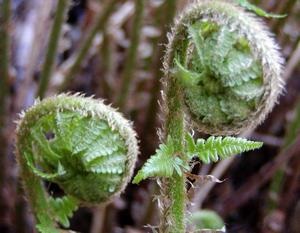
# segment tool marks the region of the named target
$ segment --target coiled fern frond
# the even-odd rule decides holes
[[[281,78],[281,69],[282,59],[278,51],[278,47],[261,21],[249,13],[229,2],[218,0],[209,1],[203,0],[191,5],[186,11],[177,18],[167,48],[165,59],[165,80],[166,86],[171,85],[171,80],[174,79],[181,84],[182,92],[186,111],[200,131],[210,134],[223,135],[237,134],[248,128],[254,128],[263,120],[273,107],[283,88],[283,82]]]
[[[131,124],[112,108],[104,105],[102,101],[75,95],[62,94],[58,96],[49,98],[42,101],[38,101],[22,115],[17,128],[17,159],[20,165],[21,173],[25,189],[28,195],[40,229],[47,228],[48,222],[54,220],[68,227],[68,218],[78,204],[96,204],[108,202],[123,191],[131,177],[138,152],[136,135],[132,128]],[[58,184],[67,196],[60,199],[49,198],[40,182],[40,178]],[[47,207],[53,215],[41,211]]]

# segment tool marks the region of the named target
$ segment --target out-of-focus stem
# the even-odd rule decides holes
[[[269,193],[271,194],[270,197],[276,197],[276,199],[269,198],[267,204],[267,212],[269,212],[277,208],[278,206],[278,202],[277,198],[281,195],[280,194],[283,190],[283,186],[286,178],[285,176],[285,172],[287,164],[288,161],[284,162],[281,166],[276,172],[270,186]],[[297,104],[295,108],[295,117],[288,127],[287,132],[284,139],[284,144],[282,148],[282,150],[284,150],[288,148],[294,141],[299,133],[300,127],[300,99],[298,99]]]
[[[99,205],[94,211],[93,215],[93,219],[91,228],[90,233],[99,233],[103,232],[103,227],[105,218],[106,210],[107,205]]]
[[[1,5],[0,20],[0,72],[1,76],[0,81],[0,129],[2,129],[4,124],[5,113],[6,105],[6,98],[8,93],[9,65],[9,43],[10,11],[10,0],[3,0]]]
[[[276,34],[278,34],[281,29],[284,25],[288,17],[288,15],[287,16],[279,20],[274,21],[274,23],[272,27],[272,31]],[[298,1],[294,0],[287,0],[289,1],[285,2],[280,13],[280,14],[290,14],[290,12],[293,7],[296,3]]]
[[[252,176],[236,191],[234,196],[230,196],[228,195],[224,197],[222,202],[223,204],[220,209],[220,213],[225,216],[226,216],[234,210],[235,210],[245,203],[250,198],[256,193],[258,189],[273,177],[276,171],[284,164],[294,156],[298,155],[299,151],[300,139],[299,135],[293,142],[293,143],[279,153],[274,160],[266,164],[262,167]],[[235,198],[238,196],[240,198]]]
[[[10,212],[9,197],[5,192],[7,189],[7,180],[6,180],[8,168],[7,167],[7,142],[8,144],[7,136],[5,133],[7,130],[5,126],[7,117],[7,104],[9,85],[9,67],[10,29],[10,8],[11,0],[2,0],[0,7],[0,188],[0,228],[3,229],[11,230],[10,228],[12,227],[10,218],[9,213]]]
[[[111,37],[108,32],[104,29],[103,35],[103,39],[102,44],[99,49],[99,54],[101,63],[100,67],[99,72],[101,72],[101,75],[99,75],[97,88],[96,89],[96,94],[110,101],[112,93],[114,93],[109,82],[111,78],[112,74],[112,64],[113,60],[112,57],[113,57],[112,53],[114,52],[112,44]]]
[[[9,49],[10,45],[9,41],[10,15],[10,0],[3,0],[1,5],[0,14],[0,73],[1,76],[0,81],[0,168],[1,166],[0,173],[0,187],[3,187],[3,182],[4,184],[6,166],[5,162],[6,158],[6,146],[5,127],[7,104],[7,98],[9,87]]]
[[[137,52],[139,44],[141,32],[143,14],[145,1],[143,0],[135,0],[135,13],[133,19],[133,26],[131,34],[130,43],[131,43],[128,51],[127,58],[125,62],[125,65],[124,70],[121,77],[122,77],[122,82],[119,94],[116,103],[120,110],[123,110],[126,104],[127,99],[131,82],[134,76],[134,72],[136,60]]]
[[[78,52],[73,63],[67,72],[65,76],[65,78],[62,84],[59,88],[59,92],[66,90],[68,85],[69,85],[77,71],[78,71],[83,60],[86,56],[89,51],[89,49],[91,46],[95,37],[98,32],[103,30],[107,24],[107,22],[110,16],[113,11],[115,6],[121,0],[111,0],[106,3],[102,10],[102,12],[97,19],[95,23],[87,34],[86,38],[85,39],[78,50]]]
[[[286,80],[290,79],[294,70],[297,66],[297,65],[300,61],[300,40],[299,38],[297,45],[293,50],[293,54],[292,52],[291,56],[286,65],[285,71],[283,76],[284,80]]]
[[[37,96],[41,98],[43,98],[47,89],[53,69],[55,61],[58,46],[59,38],[60,40],[61,31],[64,21],[69,0],[59,0],[57,3],[57,7],[55,12],[55,16],[51,32],[47,49],[46,55],[41,74],[39,85],[37,92]]]

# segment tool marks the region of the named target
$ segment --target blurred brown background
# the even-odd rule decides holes
[[[141,151],[137,167],[138,169],[154,151],[159,142],[157,133],[162,121],[159,108],[161,67],[167,35],[175,13],[181,10],[190,0],[144,0],[144,10],[140,15],[140,28],[134,37],[134,27],[139,27],[136,23],[135,4],[139,1],[127,0],[73,0],[68,10],[68,16],[63,26],[54,68],[45,96],[53,95],[61,91],[82,92],[88,95],[94,95],[119,108],[125,116],[133,121],[140,140]],[[215,209],[224,219],[228,232],[254,233],[300,233],[300,137],[297,132],[300,126],[300,0],[253,0],[251,1],[267,11],[288,14],[284,19],[264,19],[274,33],[281,48],[286,62],[283,76],[287,83],[285,94],[263,125],[248,134],[249,138],[265,142],[263,148],[222,162],[216,165],[195,166],[193,174],[212,174],[226,180],[220,184],[206,183],[202,184],[194,183],[195,187],[190,189],[188,195],[193,205],[188,206],[191,213],[201,208]],[[14,157],[15,123],[19,112],[32,104],[35,99],[43,65],[57,1],[53,0],[11,0],[11,19],[7,26],[3,23],[4,13],[1,14],[0,46],[3,50],[5,30],[9,32],[9,60],[0,60],[2,64],[9,62],[7,78],[5,80],[5,67],[0,69],[0,145],[0,233],[25,233],[34,232],[34,222],[19,182],[17,165]],[[158,194],[158,188],[153,180],[143,181],[139,186],[130,184],[123,195],[105,208],[80,208],[72,219],[71,229],[81,232],[102,233],[130,233],[153,232],[148,225],[156,226],[159,214],[153,197]],[[87,53],[70,76],[76,58],[92,29],[106,12],[107,19],[96,31]],[[137,45],[137,56],[131,63],[132,70],[125,69],[132,43]],[[48,185],[49,192],[59,192],[59,188],[54,185]],[[67,76],[71,78],[68,82],[64,81]],[[111,4],[111,12],[106,11]],[[6,0],[0,0],[1,5]]]

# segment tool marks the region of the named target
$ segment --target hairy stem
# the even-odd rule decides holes
[[[53,69],[55,61],[58,44],[61,33],[61,31],[64,21],[69,0],[58,0],[57,5],[56,12],[50,36],[47,50],[45,60],[41,74],[39,85],[37,92],[37,96],[41,98],[43,98],[47,89]]]
[[[133,18],[133,27],[131,35],[131,44],[130,46],[125,64],[124,70],[122,74],[122,83],[117,101],[117,106],[121,109],[119,110],[123,110],[125,106],[129,91],[129,88],[134,75],[134,71],[137,53],[140,38],[143,14],[144,10],[145,1],[143,0],[135,0],[135,14]]]
[[[89,49],[91,46],[95,37],[98,32],[103,30],[106,25],[109,18],[114,9],[115,5],[120,1],[118,0],[111,0],[106,3],[102,10],[102,14],[100,14],[95,23],[91,29],[87,34],[87,36],[80,47],[79,50],[78,54],[77,54],[73,63],[69,70],[68,70],[63,83],[62,84],[60,88],[59,86],[59,92],[61,92],[65,90],[70,83],[76,73],[79,69],[82,62],[86,56],[89,51]]]
[[[175,174],[172,178],[164,180],[162,192],[162,197],[167,199],[163,205],[162,216],[160,226],[160,233],[184,233],[186,228],[185,223],[185,208],[186,210],[185,201],[186,197],[185,182],[185,177]],[[184,147],[183,143],[184,139],[184,119],[182,93],[180,89],[180,86],[173,77],[167,87],[166,92],[166,105],[168,109],[166,117],[165,128],[165,141],[168,135],[169,136],[174,139],[174,145],[178,154],[182,154]],[[165,9],[167,9],[160,42],[164,44],[167,42],[167,26],[172,20],[174,16],[176,8],[176,1],[171,0],[166,2]],[[152,96],[149,107],[147,123],[147,126],[149,122],[153,127],[155,118],[153,114],[156,114],[157,110],[157,99],[159,91],[159,81],[155,81],[152,91]],[[160,57],[164,54],[164,49],[160,48],[157,54],[155,65],[155,80],[159,80],[159,77],[163,75],[161,69]]]
[[[47,224],[51,229],[55,229],[56,225],[51,218],[48,211],[44,211],[46,210],[48,205],[47,200],[47,195],[42,184],[42,181],[30,171],[30,169],[25,160],[23,156],[19,155],[18,154],[20,166],[20,177],[24,178],[23,179],[23,182],[24,188],[28,198],[28,202],[30,203],[31,209],[37,222],[37,224],[47,223]],[[58,229],[57,231],[52,233],[59,233]]]
[[[166,180],[165,184],[163,184],[163,198],[168,198],[165,202],[164,209],[162,210],[163,214],[161,221],[161,233],[185,233],[185,201],[186,197],[185,182],[185,175],[179,176],[178,174],[174,174],[172,178]],[[183,143],[184,139],[184,121],[182,93],[179,83],[173,78],[167,88],[166,93],[166,105],[168,109],[165,128],[166,132],[166,136],[169,136],[174,139],[174,145],[177,155],[173,155],[175,156],[183,155],[184,145]]]

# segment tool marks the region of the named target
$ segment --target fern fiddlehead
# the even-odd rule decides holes
[[[167,233],[184,233],[186,229],[185,224],[185,180],[184,173],[187,169],[189,159],[196,154],[202,162],[207,163],[239,153],[261,147],[261,143],[230,137],[211,137],[207,140],[199,139],[195,142],[191,136],[186,133],[186,118],[190,118],[193,126],[197,127],[201,132],[214,135],[228,135],[237,134],[247,129],[252,129],[262,122],[273,107],[283,89],[283,82],[281,78],[282,60],[276,44],[262,22],[253,15],[246,12],[231,1],[213,0],[201,0],[192,4],[176,19],[170,35],[164,59],[164,108],[166,115],[166,119],[164,127],[165,139],[164,145],[148,160],[132,182],[137,183],[150,176],[165,177],[161,183],[162,193],[162,215],[160,227],[160,232]]]
[[[210,134],[222,135],[237,134],[248,128],[254,128],[263,120],[273,107],[277,100],[278,94],[282,92],[283,84],[281,77],[281,68],[282,60],[277,47],[270,34],[260,20],[229,2],[221,1],[208,1],[204,0],[197,3],[188,8],[183,14],[179,16],[174,26],[169,42],[165,59],[165,83],[172,86],[172,79],[176,78],[181,84],[186,111],[200,131]]]
[[[100,101],[78,95],[69,95],[64,94],[38,102],[22,114],[17,129],[17,159],[20,165],[24,185],[37,220],[37,227],[42,232],[55,232],[55,220],[68,227],[68,218],[79,204],[95,204],[107,202],[122,192],[131,177],[138,152],[136,136],[129,122],[113,109]],[[40,178],[52,182],[57,183],[66,194],[64,198],[55,199],[48,196],[41,184]],[[60,207],[66,211],[58,211]]]

